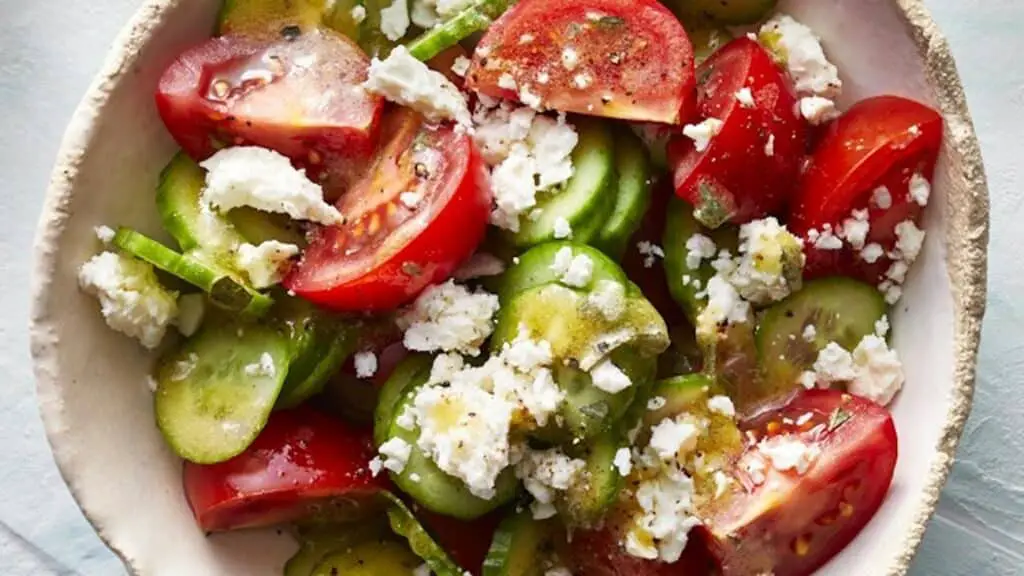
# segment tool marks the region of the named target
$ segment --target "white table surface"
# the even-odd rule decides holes
[[[119,562],[98,540],[73,502],[51,459],[36,408],[27,337],[31,243],[48,177],[64,127],[120,27],[139,4],[139,0],[88,0],[68,1],[0,0],[0,215],[4,222],[0,233],[0,372],[6,379],[0,385],[0,574],[7,576],[64,574],[103,575],[125,573]],[[930,0],[934,15],[949,37],[958,61],[982,144],[992,193],[992,241],[990,255],[990,300],[981,353],[975,405],[959,453],[959,460],[913,569],[914,576],[1024,575],[1024,444],[1020,428],[1024,421],[1024,404],[1015,388],[1024,373],[1024,271],[1020,258],[1024,231],[1024,197],[1020,172],[1024,166],[1024,36],[1020,32],[1024,3],[1020,0]],[[111,469],[110,481],[116,484],[120,472]]]

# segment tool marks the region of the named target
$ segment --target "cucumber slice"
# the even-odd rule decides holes
[[[378,404],[380,390],[372,380],[361,379],[352,374],[342,372],[329,379],[324,388],[323,396],[327,409],[345,420],[361,426],[373,426],[375,409]]]
[[[392,503],[388,509],[387,514],[391,528],[398,535],[406,539],[411,549],[431,570],[434,576],[462,576],[464,572],[448,555],[442,547],[434,540],[408,507],[402,500],[393,494],[385,492],[385,497]]]
[[[482,576],[543,576],[545,572],[543,561],[554,556],[557,549],[564,545],[564,531],[555,519],[535,520],[529,510],[523,510],[506,517],[499,525],[485,559],[482,572]]]
[[[532,248],[520,256],[517,264],[513,264],[503,275],[498,293],[500,300],[504,303],[518,295],[536,287],[560,282],[560,275],[553,270],[552,265],[558,252],[567,247],[572,250],[573,256],[587,256],[593,263],[593,271],[590,285],[595,286],[605,279],[625,286],[628,282],[626,274],[617,263],[598,249],[575,242],[558,241],[545,243]]]
[[[408,44],[408,49],[411,55],[419,60],[426,61],[431,59],[443,51],[476,33],[487,29],[492,22],[503,14],[512,2],[508,0],[480,0],[448,21],[425,32]]]
[[[802,290],[765,311],[757,329],[757,349],[765,380],[765,395],[793,390],[801,373],[812,368],[819,351],[834,341],[847,350],[853,350],[864,337],[875,332],[875,324],[886,314],[887,306],[882,296],[875,287],[848,278],[834,277],[811,281]],[[805,340],[804,333],[810,325],[814,331],[813,337]]]
[[[605,252],[621,260],[631,238],[641,225],[643,218],[651,203],[652,193],[651,189],[652,165],[644,143],[629,129],[617,129],[615,135],[616,172],[618,176],[616,200],[611,214],[596,237],[595,245]]]
[[[298,222],[290,219],[286,215],[265,213],[248,207],[232,209],[227,217],[230,222],[246,241],[251,244],[257,245],[274,240],[303,247],[306,245],[305,237]]]
[[[710,230],[702,226],[693,216],[693,206],[674,196],[669,202],[663,239],[664,263],[669,288],[673,297],[683,309],[691,323],[696,324],[697,316],[706,304],[706,297],[698,297],[715,273],[710,260],[704,260],[698,269],[692,271],[687,264],[688,250],[686,244],[693,235],[698,233],[713,239],[719,251],[725,249],[735,254],[738,247],[738,229],[731,225],[725,225],[715,230]],[[690,282],[683,282],[688,275]]]
[[[374,576],[387,575],[401,576],[405,575],[412,576],[422,562],[406,545],[390,540],[377,540],[363,543],[341,552],[337,552],[329,556],[313,570],[312,576]]]
[[[401,474],[390,473],[395,485],[426,508],[437,513],[467,520],[480,517],[514,498],[518,483],[511,466],[497,477],[494,499],[485,500],[473,495],[462,481],[444,472],[417,447],[420,429],[406,430],[396,423],[397,418],[414,400],[416,391],[425,384],[429,376],[431,362],[429,357],[417,355],[402,362],[385,385],[382,391],[375,420],[374,435],[378,445],[392,438],[400,438],[412,446],[411,454]],[[424,357],[427,361],[424,367]]]
[[[668,4],[684,21],[707,20],[723,25],[737,26],[757,23],[768,15],[776,6],[778,0],[671,0]]]
[[[157,387],[155,405],[157,424],[168,443],[181,458],[202,464],[210,464],[225,461],[244,451],[263,428],[285,381],[291,356],[288,338],[274,329],[256,324],[230,322],[205,327],[195,336],[162,358],[156,373]]]
[[[358,528],[350,525],[334,526],[316,526],[299,530],[297,537],[300,542],[300,548],[284,565],[283,576],[310,576],[314,571],[327,557],[336,553],[348,550],[355,546],[371,540],[378,540],[389,536],[389,531],[382,519],[374,519],[359,523]]]
[[[126,228],[119,228],[112,243],[121,250],[145,261],[164,271],[201,289],[208,294],[212,303],[226,310],[253,317],[262,315],[268,310],[273,302],[271,298],[252,289],[239,279],[191,254],[181,254],[142,234]]]
[[[184,153],[179,152],[161,173],[156,200],[164,229],[177,241],[182,251],[187,252],[200,249],[209,254],[224,258],[226,267],[233,270],[234,264],[226,255],[233,255],[237,250],[238,246],[246,241],[228,220],[205,205],[201,200],[201,194],[205,184],[205,171]]]
[[[352,0],[225,0],[218,17],[217,35],[236,34],[258,37],[286,36],[313,30],[326,25],[350,37],[353,32],[358,38],[358,26],[351,17],[351,10],[357,3]]]
[[[395,0],[361,0],[366,15],[364,20],[359,26],[359,36],[357,42],[360,46],[369,56],[384,59],[398,43],[389,39],[381,30],[382,16],[381,11],[392,6]]]
[[[354,352],[357,342],[357,326],[343,324],[341,320],[319,310],[307,301],[286,297],[278,307],[277,320],[292,343],[293,357],[288,376],[275,408],[284,409],[294,407],[322,391],[327,380],[340,369],[345,360]]]
[[[703,354],[697,342],[694,327],[685,322],[669,328],[671,343],[668,349],[658,359],[657,378],[666,378],[699,372],[703,365]]]
[[[535,219],[522,217],[520,231],[509,236],[516,246],[523,248],[555,240],[555,223],[561,217],[568,221],[573,231],[573,241],[586,245],[596,236],[602,223],[607,219],[614,207],[616,181],[613,136],[607,123],[591,119],[581,119],[574,123],[579,135],[579,141],[572,154],[574,173],[563,189],[557,190],[539,200],[536,208],[540,215]]]
[[[558,502],[557,507],[568,525],[588,527],[597,525],[607,511],[615,502],[625,483],[625,479],[613,463],[618,449],[630,447],[621,425],[606,430],[596,437],[582,450],[572,450],[572,456],[583,459],[586,463],[581,480],[573,483]]]

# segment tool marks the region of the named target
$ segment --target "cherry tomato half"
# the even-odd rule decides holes
[[[186,497],[200,527],[207,532],[213,532],[266,526],[313,518],[329,520],[352,520],[378,510],[375,494],[387,487],[385,476],[373,478],[367,466],[375,454],[370,434],[310,409],[297,409],[273,413],[261,434],[246,451],[231,460],[213,465],[202,465],[186,462],[183,475]]]
[[[777,470],[756,445],[751,445],[738,461],[736,474],[742,488],[717,501],[702,531],[719,562],[724,576],[772,573],[778,576],[801,576],[810,574],[844,548],[870,520],[881,504],[891,483],[897,456],[897,437],[891,416],[885,408],[865,399],[832,390],[800,391],[784,405],[763,411],[740,425],[760,440],[778,438],[797,440],[818,452],[804,472]],[[751,459],[762,462],[763,479],[747,473]]]
[[[838,230],[855,210],[868,209],[870,228],[866,243],[878,243],[887,254],[895,245],[895,226],[906,220],[919,222],[923,208],[909,196],[910,181],[914,174],[919,174],[931,181],[942,140],[943,122],[939,113],[923,104],[897,96],[880,96],[860,101],[832,123],[817,146],[800,181],[792,203],[788,225],[793,233],[806,237],[810,230],[822,231],[827,224]],[[849,244],[842,250],[815,249],[809,242],[806,252],[808,260],[805,275],[811,278],[839,274],[852,276],[873,284],[878,283],[892,262],[885,256],[872,263],[867,262]],[[890,199],[885,206],[880,206],[872,200],[874,190],[884,186]]]
[[[686,136],[678,136],[670,142],[668,152],[677,194],[695,207],[695,216],[708,227],[716,228],[727,221],[741,224],[779,210],[792,192],[806,147],[808,132],[806,123],[798,112],[796,95],[789,79],[761,45],[746,37],[740,37],[717,51],[698,68],[697,108],[700,119],[721,122],[720,130],[702,151],[698,151],[694,140]],[[745,102],[745,96],[747,89],[754,105]]]
[[[247,144],[270,148],[291,158],[296,164],[309,170],[311,176],[323,178],[349,170],[346,164],[354,158],[365,158],[372,154],[379,119],[383,109],[383,100],[360,87],[367,77],[369,60],[356,45],[346,38],[330,32],[309,32],[290,39],[268,41],[230,35],[214,38],[183,53],[162,75],[156,96],[158,110],[170,133],[188,154],[198,161],[204,159],[222,147]]]
[[[692,107],[695,86],[693,48],[683,27],[671,12],[655,0],[523,0],[509,10],[489,28],[475,52],[468,78],[470,88],[493,97],[504,97],[530,104],[531,94],[546,108],[605,117],[676,124],[686,120]]]
[[[340,226],[317,228],[301,260],[283,284],[300,296],[329,308],[342,311],[381,311],[394,309],[416,297],[425,287],[447,279],[457,266],[471,255],[484,236],[491,206],[491,195],[485,167],[470,137],[447,126],[426,125],[420,116],[406,109],[396,109],[386,116],[382,130],[384,145],[367,174],[352,186],[336,205],[347,220]]]

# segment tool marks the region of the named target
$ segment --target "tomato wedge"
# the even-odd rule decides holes
[[[739,458],[736,476],[743,488],[717,502],[702,530],[713,553],[720,562],[723,576],[772,573],[778,576],[798,576],[809,575],[845,547],[870,520],[884,499],[892,480],[897,454],[897,436],[891,416],[885,408],[864,399],[833,390],[800,391],[783,406],[771,407],[740,425],[762,441],[797,441],[818,452],[802,474],[791,468],[781,472],[757,445],[753,445]],[[763,469],[763,478],[758,478],[750,469]]]
[[[381,129],[384,145],[367,174],[350,188],[336,205],[347,220],[342,226],[317,228],[304,255],[283,284],[300,296],[333,310],[358,312],[391,310],[410,301],[426,287],[444,280],[470,256],[484,237],[491,205],[490,187],[482,160],[469,136],[448,126],[431,126],[411,110],[397,109],[388,114]]]
[[[914,174],[919,174],[931,181],[942,140],[943,122],[940,113],[922,104],[899,96],[880,96],[860,101],[832,123],[815,149],[795,194],[788,222],[791,231],[805,237],[811,229],[821,231],[827,224],[837,229],[856,210],[868,209],[870,228],[866,243],[879,243],[887,254],[895,245],[895,226],[906,220],[920,221],[923,208],[909,196],[910,181]],[[881,280],[891,261],[884,256],[874,263],[867,262],[848,245],[842,250],[820,250],[808,244],[806,275],[812,277],[840,274],[852,276],[873,284]],[[891,199],[887,207],[881,207],[872,201],[873,192],[880,187],[885,187]]]
[[[413,510],[438,543],[462,569],[472,574],[480,574],[495,533],[506,512],[502,510],[496,511],[471,521],[462,520],[434,513],[415,505]]]
[[[808,128],[798,111],[796,94],[788,77],[761,45],[746,37],[739,37],[714,54],[698,68],[697,108],[700,119],[707,122],[720,122],[720,129],[703,150],[698,150],[696,141],[686,136],[675,137],[669,144],[668,155],[677,194],[695,207],[695,216],[707,227],[716,228],[727,221],[743,223],[778,211],[792,192],[806,147]]]
[[[695,82],[693,48],[683,26],[671,12],[655,0],[523,0],[509,10],[487,30],[477,49],[467,78],[470,88],[490,96],[517,99],[532,106],[531,96],[548,109],[614,118],[677,124],[686,120],[692,107]]]
[[[268,41],[230,35],[214,38],[183,53],[162,75],[156,96],[158,110],[170,133],[188,154],[198,161],[206,158],[224,146],[250,144],[277,150],[310,171],[311,176],[323,177],[324,170],[342,170],[347,159],[368,157],[372,153],[379,120],[383,110],[383,99],[362,89],[361,84],[366,78],[370,59],[348,38],[329,32],[309,32],[290,39]]]
[[[257,439],[244,453],[228,461],[212,465],[202,465],[186,462],[183,475],[186,497],[200,527],[207,532],[261,527],[312,518],[331,520],[351,520],[379,510],[375,495],[387,486],[384,475],[374,479],[368,470],[368,464],[375,454],[370,433],[354,429],[343,423],[308,408],[274,413]]]

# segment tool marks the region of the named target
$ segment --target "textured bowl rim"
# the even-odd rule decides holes
[[[936,450],[936,458],[916,507],[913,522],[886,574],[905,575],[919,546],[951,468],[964,425],[970,411],[974,388],[976,361],[986,300],[987,252],[989,229],[989,197],[979,144],[972,123],[963,88],[950,47],[921,0],[890,0],[898,7],[923,62],[927,79],[946,121],[946,146],[950,154],[956,156],[965,187],[963,197],[947,204],[948,223],[945,244],[948,248],[947,264],[954,304],[954,380],[950,408]],[[70,215],[68,210],[81,161],[96,137],[95,121],[107,111],[110,92],[136,64],[142,47],[183,0],[146,0],[117,38],[102,67],[72,117],[62,141],[48,188],[35,239],[34,255],[31,345],[41,415],[58,469],[77,503],[83,490],[76,480],[72,455],[58,440],[67,428],[59,407],[60,383],[55,340],[42,326],[57,258],[57,242]],[[139,567],[130,560],[87,508],[81,509],[102,540],[134,574]]]

